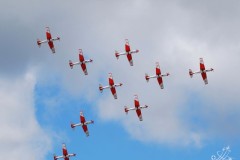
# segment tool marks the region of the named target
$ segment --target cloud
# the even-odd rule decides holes
[[[203,12],[202,7],[205,5],[199,6],[194,3],[191,6],[178,3],[167,3],[163,8],[150,5],[146,13],[139,13],[144,21],[136,21],[140,16],[129,14],[126,19],[128,30],[131,31],[130,38],[131,47],[140,49],[140,53],[133,56],[134,62],[134,67],[129,67],[125,57],[121,57],[118,61],[112,59],[112,72],[119,77],[115,78],[124,84],[122,88],[117,89],[119,96],[119,100],[113,104],[111,95],[107,98],[99,99],[99,107],[101,111],[101,117],[108,119],[112,114],[112,119],[118,117],[126,129],[133,137],[142,141],[147,141],[178,145],[185,145],[194,144],[199,147],[207,140],[218,136],[226,140],[233,134],[236,136],[240,131],[238,117],[240,111],[237,106],[240,104],[238,96],[239,94],[239,75],[234,70],[239,67],[238,58],[239,60],[239,39],[234,35],[238,33],[235,20],[237,18],[238,12],[235,7],[229,4],[222,4],[215,10],[211,10],[213,6],[208,6],[207,12]],[[143,111],[144,122],[140,126],[135,113],[132,113],[134,117],[130,118],[128,117],[123,120],[123,106],[133,104],[133,94],[139,94],[143,102],[149,104],[150,108]],[[144,73],[147,72],[154,74],[154,62],[159,61],[163,72],[170,72],[171,76],[164,79],[165,86],[165,90],[160,90],[156,81],[153,80],[148,83],[144,82]],[[200,75],[195,76],[191,80],[188,74],[188,69],[199,70],[199,57],[203,57],[207,68],[213,67],[216,71],[208,74],[209,84],[205,87]],[[230,14],[225,15],[219,14],[223,9],[233,9]],[[125,26],[118,28],[121,33],[125,33]],[[130,10],[130,8],[136,12],[136,6],[130,6],[125,10]],[[122,45],[115,48],[123,48],[123,42],[117,42]],[[165,10],[165,14],[161,14],[161,9]],[[158,21],[150,16],[158,17]],[[164,9],[169,7],[169,11]],[[150,19],[143,19],[146,17]],[[118,108],[121,107],[122,111]]]
[[[2,78],[0,81],[0,95],[1,99],[0,104],[0,122],[1,128],[0,139],[1,143],[0,148],[0,152],[3,159],[16,159],[23,156],[27,159],[43,159],[51,147],[51,141],[49,137],[41,127],[37,121],[35,114],[33,93],[35,82],[36,81],[33,73],[29,72],[22,77],[19,77],[16,79],[11,80]],[[8,154],[10,150],[11,154]]]
[[[238,118],[240,111],[237,106],[239,105],[239,84],[240,76],[236,73],[239,67],[239,25],[239,2],[233,1],[229,2],[207,1],[181,1],[157,2],[152,0],[148,1],[140,1],[99,2],[95,1],[69,3],[65,2],[54,4],[58,1],[49,2],[45,1],[38,2],[34,5],[19,5],[17,9],[13,11],[11,19],[1,18],[11,26],[0,34],[10,38],[2,41],[5,53],[1,55],[0,64],[1,76],[13,77],[17,79],[33,66],[36,70],[36,81],[46,83],[54,83],[48,81],[51,76],[59,76],[61,80],[61,87],[74,96],[86,98],[90,104],[93,100],[96,104],[98,116],[105,120],[115,120],[122,124],[132,137],[145,142],[147,141],[175,145],[186,145],[193,144],[200,146],[209,137],[220,136],[224,139],[228,139],[229,130],[237,135],[240,131]],[[61,41],[55,43],[57,53],[53,56],[46,44],[39,49],[36,44],[36,38],[45,38],[44,26],[49,26],[54,36],[61,36]],[[119,99],[114,101],[110,92],[98,93],[98,83],[107,84],[107,74],[111,71],[116,82],[122,82],[123,86],[117,89]],[[149,104],[149,108],[143,111],[143,121],[140,125],[134,112],[132,112],[126,117],[123,109],[124,105],[133,106],[133,94],[138,94],[140,103]],[[159,61],[163,72],[170,72],[170,76],[164,79],[165,90],[160,90],[155,79],[146,84],[144,77],[144,73],[154,74],[155,61]],[[75,67],[72,71],[68,65],[69,58],[76,62],[79,48],[82,48],[85,56],[94,60],[88,67],[89,76],[84,76],[80,67]],[[141,50],[139,54],[133,55],[134,66],[130,67],[125,56],[117,60],[114,56],[114,50],[123,51],[125,38],[129,39],[132,48]],[[212,67],[216,71],[208,74],[209,84],[205,87],[199,74],[190,79],[188,69],[199,70],[199,57],[203,57],[207,68]],[[2,8],[1,12],[6,14],[11,11]],[[15,26],[14,17],[20,19]],[[222,131],[225,127],[231,129]]]

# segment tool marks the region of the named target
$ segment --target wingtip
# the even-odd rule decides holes
[[[55,52],[55,48],[51,48],[52,52],[53,55]]]

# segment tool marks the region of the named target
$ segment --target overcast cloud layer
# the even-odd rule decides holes
[[[26,150],[32,153],[29,158],[35,159],[40,151],[44,155],[50,147],[50,141],[46,133],[41,129],[36,120],[34,110],[34,87],[36,83],[53,83],[49,77],[55,75],[61,79],[61,87],[75,97],[84,97],[88,101],[96,101],[95,110],[100,118],[107,121],[114,120],[122,124],[132,137],[141,141],[170,145],[187,145],[202,146],[207,139],[218,137],[228,140],[234,140],[240,133],[239,107],[240,101],[239,97],[240,77],[238,73],[240,54],[240,35],[239,28],[240,2],[234,0],[228,1],[168,1],[138,0],[113,2],[108,0],[102,1],[62,1],[33,1],[25,0],[17,5],[14,1],[0,1],[0,17],[1,25],[0,34],[1,50],[0,67],[1,123],[2,129],[0,139],[11,142],[10,145],[24,145]],[[89,76],[84,76],[80,68],[76,67],[71,71],[68,65],[69,58],[75,62],[78,58],[77,52],[81,47],[85,56],[93,59],[94,63],[88,65]],[[106,90],[100,95],[98,91],[98,83],[107,84],[107,75],[111,71],[116,82],[122,82],[123,86],[117,89],[119,100],[114,100],[110,92]],[[56,54],[52,55],[48,47],[44,45],[38,49],[36,42],[37,38],[45,39],[45,26],[49,26],[53,36],[61,36],[61,41],[55,43]],[[126,117],[123,110],[124,106],[133,106],[133,94],[138,94],[140,103],[149,105],[148,109],[142,111],[144,121],[140,123],[137,118],[135,112],[130,112]],[[118,61],[113,54],[115,50],[123,51],[125,38],[129,39],[132,49],[139,49],[140,53],[133,56],[134,66],[130,67],[126,57],[120,57]],[[160,62],[162,72],[169,72],[171,76],[164,78],[165,89],[161,90],[156,80],[152,79],[147,83],[144,78],[145,73],[154,74],[156,61]],[[199,74],[190,79],[188,69],[199,70],[199,57],[204,57],[206,68],[212,68],[216,70],[208,74],[209,84],[205,86]],[[18,137],[12,132],[21,134],[23,128],[18,126],[9,127],[13,123],[9,117],[14,117],[21,123],[30,123],[24,133],[32,137],[40,134],[40,140],[36,142],[31,138],[26,141],[24,137]],[[16,150],[16,158],[23,152]],[[0,155],[5,152],[0,145]],[[31,121],[26,121],[25,116],[30,117]],[[40,143],[40,147],[30,147]],[[4,145],[5,150],[11,146]],[[41,145],[47,145],[47,148],[42,148]],[[31,74],[28,70],[32,71],[37,74]]]

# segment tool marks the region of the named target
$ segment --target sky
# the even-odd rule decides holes
[[[78,154],[73,159],[133,159],[200,160],[209,159],[224,147],[230,146],[231,150],[230,156],[235,159],[240,159],[240,107],[240,77],[238,69],[240,68],[240,34],[239,30],[240,2],[236,0],[172,0],[168,1],[142,0],[115,1],[105,0],[99,1],[95,0],[85,1],[80,0],[64,1],[54,0],[50,1],[26,0],[19,1],[11,0],[0,0],[0,7],[0,128],[0,154],[3,159],[16,159],[24,156],[25,159],[44,160],[53,159],[53,154],[62,155],[61,145],[65,142],[69,152]],[[160,89],[156,80],[152,79],[147,83],[144,77],[145,73],[155,74],[155,62],[159,62],[161,69],[163,73],[169,72],[170,76],[164,78],[164,90]],[[82,49],[86,59],[93,59],[93,63],[87,65],[89,75],[85,76],[79,66],[75,66],[72,70],[68,65],[69,60],[78,61],[78,49]],[[45,29],[48,25],[53,37],[59,36],[61,40],[54,43],[56,51],[53,55],[45,43],[39,48],[36,42],[38,38],[45,39]],[[122,56],[117,60],[115,56],[115,50],[120,51],[124,50],[125,39],[128,39],[132,49],[140,49],[139,53],[133,55],[134,66],[130,66],[126,57]],[[108,73],[112,73],[115,83],[122,82],[123,86],[117,88],[118,99],[115,101],[109,90],[105,90],[101,94],[98,89],[99,84],[108,85]],[[199,70],[199,58],[203,58],[206,68],[213,68],[214,72],[207,73],[209,85],[205,85],[200,75],[195,75],[191,79],[187,72],[190,68],[194,71]],[[80,127],[71,130],[70,122],[78,123],[80,110],[84,113],[86,120],[94,120],[94,124],[87,126],[91,135],[87,138]],[[139,121],[135,112],[124,113],[124,106],[134,107],[134,94],[137,94],[141,105],[148,105],[149,108],[142,110],[143,122]]]

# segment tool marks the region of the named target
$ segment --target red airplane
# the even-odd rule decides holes
[[[100,92],[103,92],[103,88],[104,89],[110,88],[111,91],[113,96],[114,96],[114,99],[117,99],[117,95],[115,87],[122,86],[122,83],[116,84],[114,84],[114,79],[113,81],[112,73],[109,73],[109,85],[108,86],[104,86],[104,87],[100,84],[99,83],[99,88]]]
[[[69,157],[76,156],[76,154],[72,153],[74,154],[68,154],[68,152],[66,148],[66,146],[63,142],[62,146],[62,150],[63,154],[62,156],[58,156],[54,155],[54,160],[56,160],[62,158],[65,160],[69,160]]]
[[[212,68],[206,70],[205,67],[204,63],[203,58],[200,58],[200,71],[194,72],[190,69],[189,70],[189,74],[192,79],[193,75],[193,74],[197,74],[201,73],[203,80],[206,86],[207,83],[208,84],[207,74],[205,73],[210,72],[215,70]]]
[[[54,46],[53,41],[60,40],[60,37],[52,38],[49,27],[46,27],[46,37],[47,39],[42,41],[39,39],[37,39],[37,43],[39,47],[40,47],[42,43],[48,43],[49,46],[52,51],[52,53],[55,53],[55,49]]]
[[[74,65],[79,65],[80,64],[83,71],[85,75],[89,75],[88,74],[86,66],[86,62],[87,63],[94,61],[92,59],[88,60],[85,60],[82,52],[82,49],[79,49],[79,62],[77,62],[73,63],[70,59],[69,61],[69,65],[71,69],[72,69]]]
[[[82,126],[84,133],[85,131],[86,136],[89,136],[89,133],[87,125],[89,124],[93,124],[95,122],[93,120],[89,121],[86,121],[84,116],[82,111],[81,113],[80,111],[80,123],[76,124],[71,124],[71,128],[74,128],[78,126]]]
[[[140,105],[138,98],[138,96],[136,95],[134,95],[135,99],[134,97],[134,103],[135,107],[133,108],[128,108],[126,105],[124,109],[127,115],[128,111],[132,110],[136,110],[137,115],[140,121],[141,121],[143,120],[142,116],[141,109],[145,108],[149,108],[148,107],[147,105],[141,106]]]
[[[163,74],[161,74],[160,65],[159,67],[159,62],[156,62],[156,75],[150,76],[146,73],[145,76],[146,81],[148,82],[150,78],[157,78],[157,80],[162,90],[164,88],[163,81],[162,77],[171,75],[169,73]]]
[[[115,51],[115,55],[118,60],[119,56],[123,55],[127,55],[128,60],[130,64],[130,66],[133,66],[132,54],[134,53],[138,53],[140,51],[138,50],[131,50],[130,47],[128,39],[124,40],[126,41],[125,46],[125,52],[118,53],[118,51]]]

